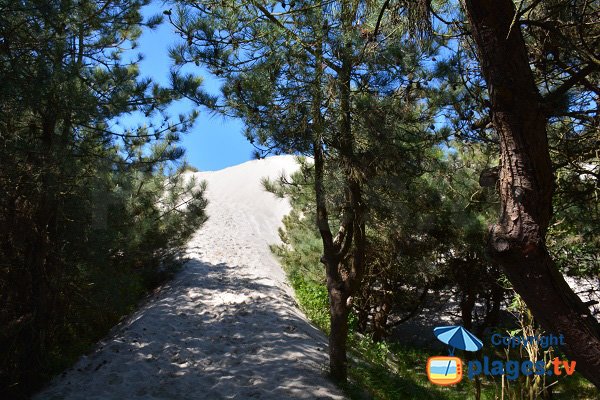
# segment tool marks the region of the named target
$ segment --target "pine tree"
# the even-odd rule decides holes
[[[139,297],[141,290],[130,290],[127,302],[114,292],[102,305],[94,290],[117,290],[119,285],[139,288],[142,276],[133,269],[136,265],[155,276],[161,259],[172,258],[171,246],[177,247],[204,218],[202,189],[185,186],[180,176],[169,171],[183,153],[177,146],[179,135],[190,126],[195,114],[183,116],[179,122],[171,120],[162,111],[177,97],[174,92],[139,77],[138,58],[126,60],[125,52],[134,46],[142,28],[155,26],[161,18],[143,21],[140,10],[147,0],[123,0],[100,2],[84,0],[52,2],[35,0],[14,2],[2,0],[0,4],[0,133],[0,260],[1,335],[0,385],[8,397],[26,396],[73,356],[69,351],[69,344],[81,347],[81,342],[94,340],[101,332],[93,328],[106,329]],[[148,117],[148,124],[128,129],[119,128],[118,117],[137,110]],[[181,217],[170,211],[183,195],[190,197],[187,211]],[[120,277],[101,285],[102,271],[119,271]]]
[[[427,137],[423,128],[431,124],[433,108],[426,103],[428,75],[422,64],[424,57],[435,52],[440,42],[424,41],[422,48],[406,38],[411,28],[397,29],[393,22],[407,22],[404,5],[396,2],[388,13],[388,1],[331,2],[320,4],[308,1],[226,2],[204,1],[182,2],[177,9],[166,13],[185,41],[170,53],[176,65],[194,62],[208,67],[212,73],[224,80],[222,102],[199,97],[198,102],[245,121],[247,138],[263,151],[300,153],[311,156],[314,162],[314,188],[317,226],[323,245],[322,262],[325,266],[330,307],[331,327],[329,343],[331,375],[334,379],[345,381],[347,374],[346,342],[350,298],[357,292],[364,274],[366,243],[365,223],[369,212],[364,190],[373,172],[388,160],[378,152],[385,147],[389,150],[412,146],[411,139],[394,137],[399,131],[389,129],[403,121],[404,127],[412,127],[416,142]],[[341,185],[327,186],[327,176],[337,176]],[[414,161],[410,152],[405,152],[407,165]],[[184,76],[176,79],[184,91]],[[419,111],[407,112],[419,102]]]
[[[597,125],[589,117],[598,113],[597,101],[590,100],[598,96],[597,75],[600,67],[598,63],[598,6],[596,2],[562,1],[540,2],[520,2],[517,9],[512,1],[468,1],[464,3],[483,78],[487,87],[490,121],[498,137],[501,158],[499,178],[501,205],[500,221],[491,228],[489,243],[490,254],[504,269],[515,289],[545,329],[565,335],[567,354],[577,361],[578,370],[596,385],[600,387],[600,326],[587,307],[564,280],[548,250],[546,240],[553,215],[554,173],[551,151],[563,154],[557,159],[568,160],[579,166],[587,162],[597,163],[586,149],[597,145]],[[559,140],[560,148],[551,149],[549,137],[558,131],[566,136],[550,139]]]

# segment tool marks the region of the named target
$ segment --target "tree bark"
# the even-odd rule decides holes
[[[321,236],[324,250],[321,262],[325,265],[330,312],[329,354],[330,358],[330,375],[335,381],[343,382],[347,381],[347,367],[346,342],[348,331],[348,299],[350,295],[350,286],[348,282],[349,276],[343,274],[347,260],[347,255],[351,245],[354,232],[351,219],[346,218],[334,240],[330,229],[325,199],[325,191],[323,185],[324,163],[322,148],[320,142],[314,146],[315,184],[317,211],[317,223]]]
[[[343,282],[334,282],[328,278],[328,288],[330,307],[330,327],[329,344],[330,366],[330,372],[331,378],[339,382],[345,382],[347,379],[347,346],[346,344],[348,332],[348,319],[349,307],[347,306],[348,294],[344,287]]]
[[[480,66],[488,87],[493,125],[499,135],[501,156],[500,186],[501,210],[499,222],[491,227],[488,245],[489,253],[504,269],[513,286],[532,311],[534,316],[548,332],[565,335],[565,352],[577,363],[577,370],[594,384],[600,388],[600,329],[598,323],[561,275],[546,248],[546,233],[552,214],[553,174],[547,139],[547,119],[542,98],[536,86],[533,74],[530,68],[527,50],[518,22],[514,23],[515,9],[512,0],[465,0],[465,7],[480,60]]]
[[[321,236],[324,250],[321,262],[325,265],[330,312],[329,356],[330,360],[330,374],[333,379],[340,382],[345,382],[347,378],[347,367],[346,342],[348,331],[348,324],[347,320],[349,309],[347,304],[349,295],[348,287],[341,273],[344,268],[343,263],[349,246],[347,242],[352,240],[353,233],[351,228],[347,227],[343,224],[334,241],[329,225],[323,184],[324,162],[321,144],[315,142],[314,147],[315,184],[317,211],[317,223]]]

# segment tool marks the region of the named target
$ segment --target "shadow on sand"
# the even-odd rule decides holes
[[[339,398],[339,391],[324,375],[326,356],[326,338],[320,331],[305,320],[294,307],[294,301],[282,290],[266,279],[245,275],[240,268],[222,263],[214,265],[191,259],[177,276],[137,312],[113,330],[111,337],[99,343],[98,348],[87,357],[83,357],[71,370],[65,372],[35,398],[42,399],[187,399],[256,398],[269,399],[298,398]]]

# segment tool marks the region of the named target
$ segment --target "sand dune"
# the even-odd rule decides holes
[[[195,177],[208,181],[209,220],[191,241],[188,249],[190,260],[172,282],[122,324],[88,356],[81,358],[73,368],[54,380],[49,387],[37,395],[37,399],[276,399],[296,398],[315,399],[343,398],[340,392],[324,375],[326,361],[326,339],[296,308],[280,267],[269,251],[268,244],[278,242],[277,231],[281,218],[290,210],[287,202],[263,191],[259,180],[265,176],[277,177],[281,171],[293,171],[296,167],[293,157],[281,156],[246,163],[219,171],[197,173]]]

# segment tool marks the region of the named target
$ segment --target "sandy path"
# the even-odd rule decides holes
[[[81,360],[36,397],[40,399],[234,399],[342,398],[340,391],[322,375],[326,364],[326,337],[312,326],[296,308],[284,282],[284,275],[266,245],[278,241],[276,229],[282,216],[289,210],[288,203],[262,191],[259,178],[295,168],[292,157],[284,156],[247,163],[220,171],[199,173],[197,177],[208,180],[210,205],[207,210],[210,219],[191,241],[189,248],[191,260],[169,285],[124,323],[115,329],[112,337],[100,343],[96,351]]]

